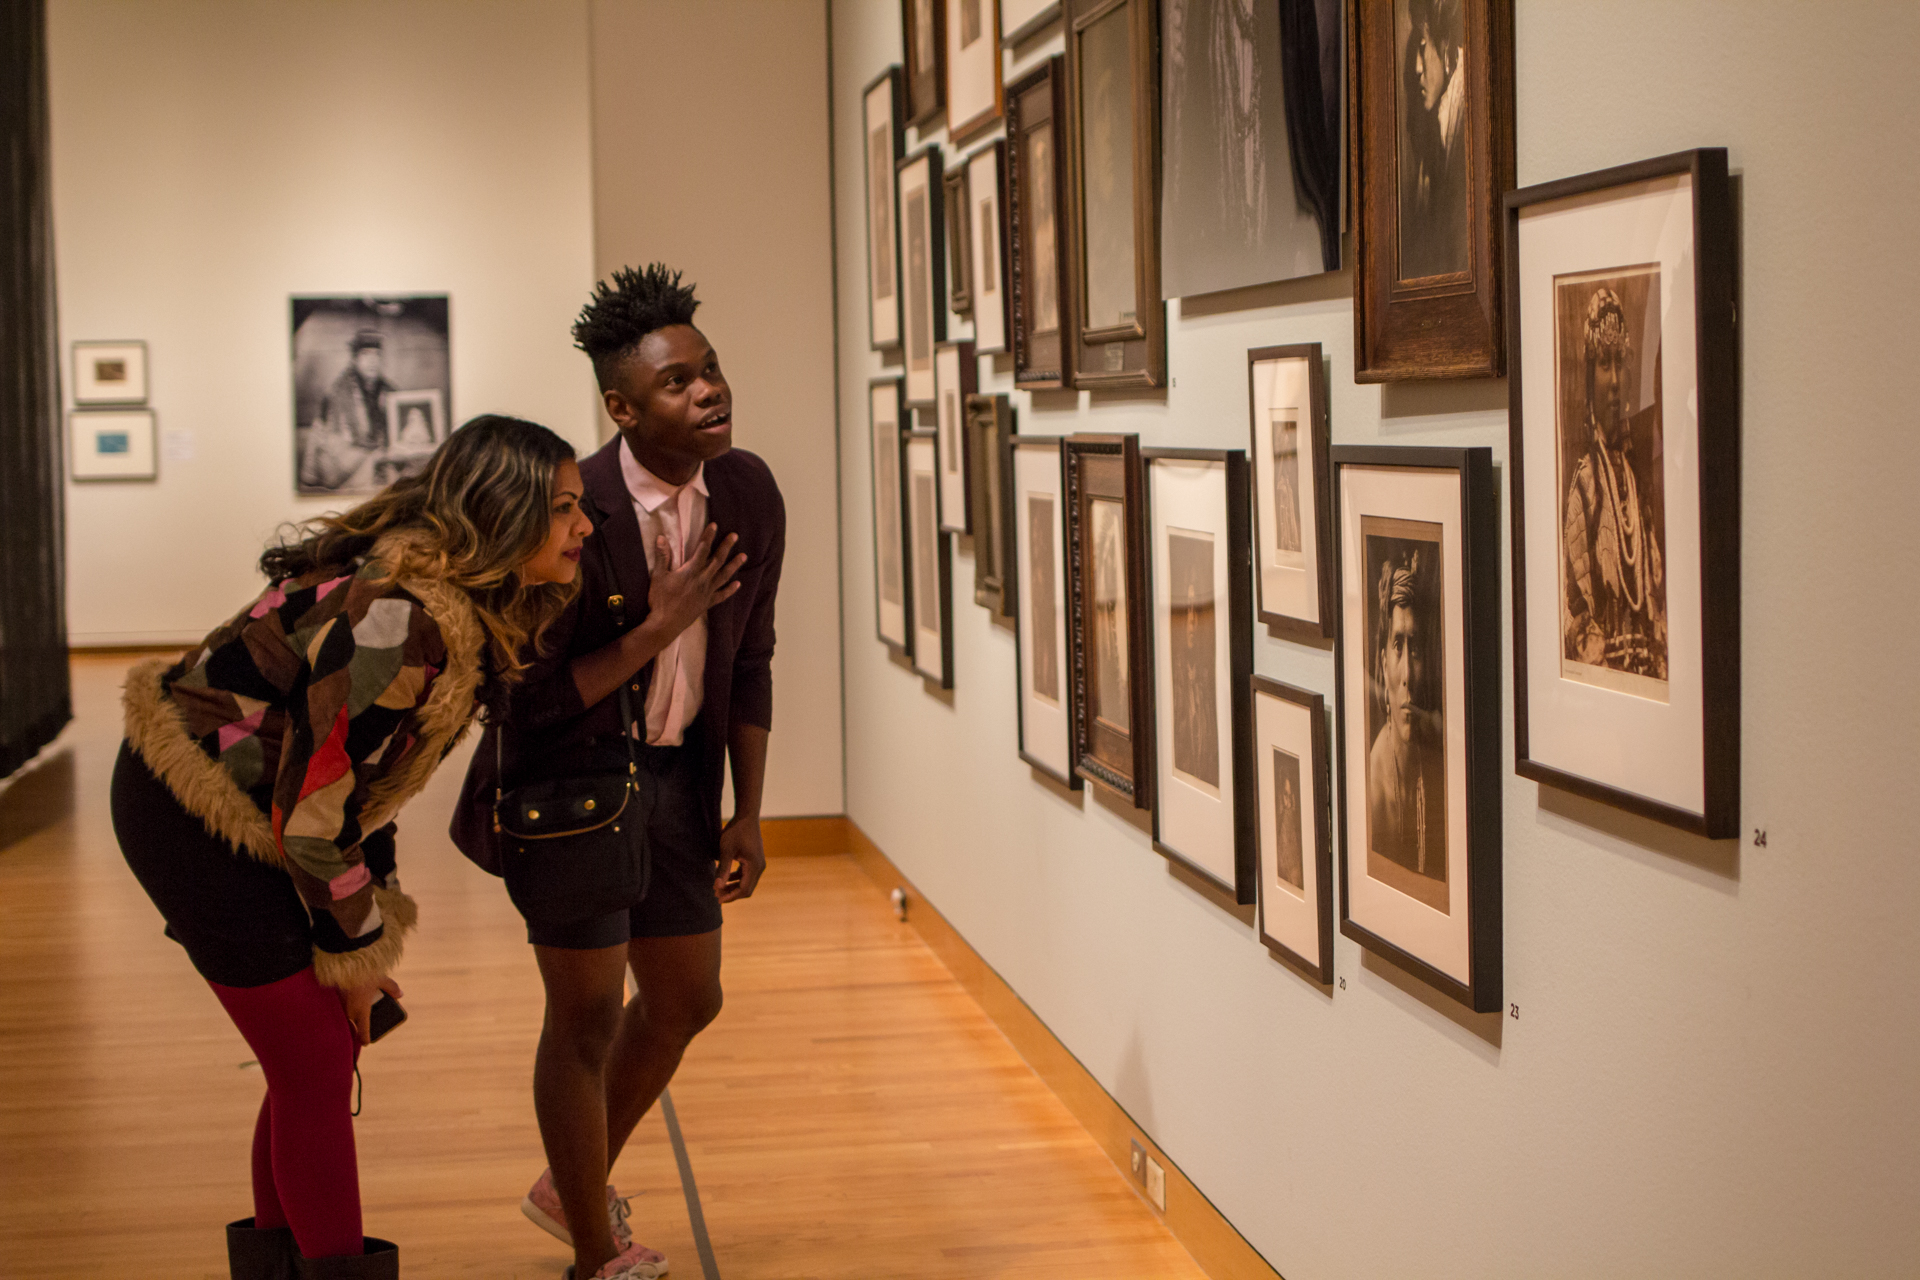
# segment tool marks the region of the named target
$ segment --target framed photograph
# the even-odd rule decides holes
[[[1080,435],[1068,436],[1062,444],[1066,507],[1070,678],[1076,690],[1073,730],[1075,771],[1144,809],[1153,807],[1152,702],[1147,663],[1150,642],[1142,502],[1142,474],[1136,435]]]
[[[869,282],[870,347],[876,351],[899,347],[901,336],[901,305],[898,272],[899,237],[895,213],[895,168],[904,154],[903,93],[900,67],[891,66],[863,90],[863,114],[866,157],[867,231]]]
[[[292,298],[291,313],[296,489],[302,497],[370,493],[423,468],[434,449],[401,442],[397,436],[403,425],[418,432],[417,424],[428,411],[397,417],[395,408],[433,403],[443,429],[451,411],[449,301],[445,294],[396,297],[337,296]]]
[[[78,410],[68,413],[71,477],[75,482],[134,480],[153,480],[157,478],[156,421],[154,411],[146,409]]]
[[[1000,28],[1002,45],[1011,46],[1031,39],[1060,18],[1061,0],[1000,0]]]
[[[1262,943],[1276,957],[1321,986],[1333,984],[1333,874],[1330,831],[1329,740],[1323,696],[1257,675],[1249,679],[1253,706],[1253,748],[1257,786],[1259,930]]]
[[[1320,343],[1259,348],[1248,351],[1251,450],[1255,524],[1254,565],[1259,617],[1274,633],[1295,640],[1317,642],[1335,637],[1335,585],[1326,379]]]
[[[971,464],[969,454],[969,435],[966,428],[966,400],[977,390],[977,363],[971,342],[944,343],[936,349],[935,360],[937,450],[939,463],[939,525],[943,531],[962,534],[972,533]]]
[[[1001,121],[1004,103],[999,31],[998,0],[945,0],[947,103],[948,140],[956,144],[964,143]]]
[[[902,0],[904,79],[907,119],[923,135],[941,117],[945,107],[946,71],[945,0]]]
[[[1734,227],[1725,150],[1691,151],[1515,191],[1506,197],[1509,299],[1516,772],[1712,839],[1740,834],[1740,415],[1734,311]]]
[[[912,655],[914,634],[910,624],[911,565],[902,500],[907,482],[904,421],[899,378],[884,378],[870,382],[870,455],[872,467],[872,506],[874,527],[876,610],[876,635],[897,654]]]
[[[935,404],[934,347],[947,338],[944,258],[942,249],[943,197],[940,148],[936,144],[900,161],[897,170],[897,206],[902,247],[901,257],[905,338],[905,395],[909,406],[932,408]]]
[[[1009,335],[1006,213],[1002,193],[1005,183],[1006,147],[1004,139],[997,139],[965,159],[970,215],[972,306],[976,351],[982,355],[1009,351]]]
[[[1500,376],[1504,373],[1500,196],[1514,184],[1512,0],[1362,0],[1355,6],[1354,65],[1357,71],[1355,377],[1360,382]]]
[[[148,398],[147,347],[145,341],[77,341],[72,344],[73,374],[72,402],[79,406],[144,404]]]
[[[953,688],[951,555],[950,538],[938,528],[935,431],[915,429],[907,434],[906,453],[911,590],[913,603],[913,662],[916,670],[945,689]]]
[[[1068,627],[1064,585],[1067,581],[1064,472],[1061,438],[1011,435],[1007,439],[1005,527],[1009,530],[1012,560],[1006,579],[1006,603],[1014,618],[1019,689],[1018,708],[1019,758],[1069,789],[1080,790],[1083,782],[1075,766],[1076,691],[1068,670]]]
[[[1257,895],[1256,812],[1249,677],[1252,671],[1252,608],[1249,583],[1249,510],[1246,454],[1238,450],[1143,449],[1150,598],[1154,744],[1153,835],[1155,850],[1191,869],[1233,904],[1253,904]]]
[[[1152,0],[1068,0],[1066,52],[1071,174],[1069,189],[1077,294],[1074,303],[1074,385],[1084,388],[1165,385],[1165,310],[1160,287],[1158,29]]]
[[[1011,574],[1006,521],[1006,445],[1014,430],[1012,409],[1008,395],[971,394],[966,398],[964,427],[971,473],[970,484],[974,554],[974,600],[997,618],[1012,618],[1011,594],[1006,585]]]
[[[1160,0],[1163,154],[1161,294],[1174,299],[1340,269],[1345,140],[1344,126],[1345,0],[1306,0],[1250,5],[1237,0]]]
[[[947,306],[955,315],[970,316],[973,308],[972,242],[968,168],[964,164],[945,173],[943,178],[946,266],[948,279]]]
[[[1007,168],[1010,298],[1015,385],[1023,389],[1063,388],[1072,385],[1071,352],[1066,338],[1073,293],[1063,195],[1067,181],[1065,149],[1064,62],[1058,54],[1012,87],[1008,99],[1007,139],[1010,149]]]
[[[1341,932],[1480,1013],[1501,1008],[1501,754],[1497,516],[1490,450],[1343,446],[1332,450],[1341,590],[1336,685],[1340,751]]]

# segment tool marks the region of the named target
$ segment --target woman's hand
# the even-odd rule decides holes
[[[717,525],[708,523],[690,554],[678,568],[651,574],[649,586],[649,621],[656,624],[665,638],[677,636],[714,606],[737,594],[741,584],[733,579],[746,560],[744,553],[728,557],[739,536],[730,533],[716,548]],[[662,565],[670,560],[668,541],[662,537],[658,543]]]
[[[397,1000],[404,994],[391,976],[384,976],[375,983],[338,991],[341,1003],[359,1044],[364,1045],[370,1044],[370,1010],[383,993]]]

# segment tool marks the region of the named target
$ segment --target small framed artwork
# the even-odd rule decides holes
[[[1257,867],[1250,689],[1252,658],[1247,459],[1241,450],[1144,449],[1144,495],[1148,530],[1154,744],[1153,837],[1156,850],[1191,869],[1230,902],[1250,905],[1257,900]]]
[[[1005,447],[1013,431],[1013,412],[1008,395],[973,394],[966,397],[964,428],[971,471],[970,484],[975,573],[974,600],[997,618],[1012,618],[1011,597],[1006,585],[1011,572],[1007,545]]]
[[[888,378],[870,382],[870,446],[875,557],[876,631],[879,639],[895,652],[910,656],[913,649],[913,631],[910,624],[911,565],[902,500],[907,481],[900,379]]]
[[[1256,589],[1259,617],[1275,634],[1309,643],[1332,639],[1335,633],[1333,523],[1329,492],[1329,434],[1325,368],[1319,343],[1253,349],[1248,352]]]
[[[945,0],[902,0],[904,80],[907,118],[923,135],[944,111],[946,79]]]
[[[144,404],[148,398],[147,347],[144,341],[77,341],[72,344],[73,372],[72,402],[78,406]]]
[[[1332,452],[1341,586],[1336,672],[1339,753],[1341,932],[1480,1013],[1501,1008],[1501,755],[1497,509],[1490,450],[1343,446]]]
[[[969,169],[963,165],[945,173],[943,178],[946,266],[948,279],[947,306],[955,315],[969,316],[973,310],[972,255],[970,222]]]
[[[953,688],[951,557],[950,538],[938,528],[935,431],[915,429],[907,434],[906,456],[913,637],[913,662],[916,670],[945,689]]]
[[[1152,808],[1152,702],[1146,666],[1150,646],[1140,466],[1137,435],[1070,435],[1062,444],[1066,507],[1070,678],[1077,692],[1073,730],[1075,771],[1144,809]]]
[[[1000,0],[1000,31],[1002,45],[1011,46],[1031,39],[1060,18],[1061,0]]]
[[[396,391],[390,394],[388,404],[390,451],[423,452],[429,454],[448,436],[444,398],[436,387],[411,391]]]
[[[942,531],[963,534],[972,532],[970,441],[966,426],[966,401],[977,389],[977,362],[970,342],[940,344],[935,356],[937,452],[938,456],[939,522]]]
[[[1361,0],[1354,10],[1354,66],[1356,71],[1355,206],[1357,213],[1355,301],[1355,378],[1360,382],[1501,376],[1504,372],[1500,196],[1514,184],[1513,0]]]
[[[903,323],[905,328],[905,395],[909,406],[932,408],[936,403],[934,365],[936,345],[946,339],[945,263],[942,251],[943,197],[940,147],[930,146],[898,163],[897,174],[897,208],[902,246]]]
[[[1067,180],[1064,146],[1064,62],[1058,54],[1015,85],[1008,95],[1007,137],[1010,149],[1007,168],[1011,336],[1016,386],[1025,389],[1065,388],[1073,384],[1067,330],[1072,297],[1067,232],[1062,196]]]
[[[998,0],[945,0],[948,11],[946,17],[947,116],[949,140],[956,144],[966,142],[998,123],[1003,115],[1004,102],[999,30]]]
[[[1074,303],[1073,384],[1080,387],[1162,386],[1165,382],[1165,310],[1160,288],[1158,28],[1152,0],[1068,0],[1066,54],[1071,173],[1069,188],[1077,293]]]
[[[1257,786],[1259,929],[1262,942],[1274,956],[1322,986],[1333,984],[1333,898],[1329,790],[1329,747],[1325,704],[1321,695],[1256,675],[1250,681],[1253,706],[1253,748]]]
[[[902,80],[899,66],[891,66],[864,89],[863,106],[866,157],[867,234],[869,278],[870,347],[877,351],[900,346],[901,304],[898,283],[898,228],[895,216],[895,169],[904,152]]]
[[[69,413],[71,476],[75,482],[157,479],[155,412],[145,409],[74,411]]]
[[[1069,789],[1081,790],[1082,779],[1074,764],[1075,687],[1069,675],[1067,610],[1063,589],[1067,581],[1064,550],[1066,544],[1063,458],[1060,437],[1008,436],[1006,456],[1006,517],[1012,560],[1006,579],[1006,602],[1015,618],[1019,758]]]
[[[1712,839],[1738,835],[1740,763],[1740,450],[1734,302],[1733,219],[1725,150],[1690,151],[1516,191],[1506,197],[1509,298],[1516,772]]]
[[[983,354],[1007,352],[1009,335],[1005,205],[1001,195],[1005,181],[1006,147],[1003,139],[997,139],[965,159],[970,213],[972,305],[976,352]]]

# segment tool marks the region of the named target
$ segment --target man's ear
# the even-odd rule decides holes
[[[620,391],[609,388],[602,391],[602,402],[609,416],[618,428],[624,429],[632,425],[635,416],[631,405]]]

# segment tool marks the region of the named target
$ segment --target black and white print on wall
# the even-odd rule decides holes
[[[1008,282],[1004,196],[1005,140],[997,139],[966,159],[971,216],[968,220],[971,240],[972,311],[976,351],[982,355],[1009,351]]]
[[[1259,616],[1275,633],[1291,639],[1316,642],[1334,637],[1334,585],[1331,504],[1329,500],[1329,436],[1324,367],[1320,345],[1316,343],[1251,350],[1248,354],[1256,588]]]
[[[1322,695],[1253,675],[1253,744],[1258,800],[1255,824],[1258,835],[1260,936],[1271,953],[1323,986],[1333,981],[1333,900],[1329,794],[1329,746],[1325,705]]]
[[[910,431],[906,447],[907,496],[913,635],[913,660],[915,669],[945,689],[953,686],[950,538],[938,528],[935,432],[931,430]]]
[[[946,28],[947,113],[949,142],[964,143],[998,123],[1003,111],[1002,61],[998,36],[997,0],[947,0]]]
[[[1059,437],[1014,436],[1009,438],[1008,497],[1012,561],[1009,575],[1017,648],[1019,751],[1021,758],[1059,783],[1077,790],[1083,785],[1075,768],[1072,736],[1073,690],[1067,667],[1068,640],[1062,464]]]
[[[906,401],[911,407],[935,407],[935,347],[946,338],[947,307],[944,252],[942,240],[944,194],[939,147],[930,146],[900,162],[897,171],[897,213],[900,221]]]
[[[970,495],[971,477],[969,438],[966,422],[966,399],[976,391],[977,363],[970,342],[940,344],[935,353],[936,414],[940,527],[949,532],[965,534],[972,532]]]
[[[903,151],[901,70],[893,65],[866,88],[863,100],[865,141],[870,339],[872,349],[892,349],[900,344],[901,304],[898,282],[898,230],[895,213],[895,169]]]
[[[446,436],[450,401],[449,300],[445,294],[397,297],[294,297],[291,301],[292,372],[297,493],[316,496],[369,493],[420,470]]]
[[[902,499],[905,480],[905,459],[900,380],[887,377],[870,383],[870,446],[875,554],[876,628],[878,637],[898,653],[911,654],[913,639],[909,621],[910,564]]]

